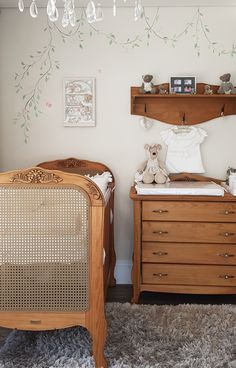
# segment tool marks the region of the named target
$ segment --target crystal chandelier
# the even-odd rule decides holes
[[[62,19],[62,26],[66,27],[70,24],[73,28],[76,24],[75,0],[62,0],[64,4],[64,9]],[[97,22],[103,20],[104,15],[103,14],[103,10],[100,3],[95,4],[93,0],[89,0],[89,1],[85,10],[86,18],[89,23]],[[59,19],[59,13],[56,4],[57,0],[48,0],[47,7],[47,14],[50,21],[55,22]],[[141,0],[135,0],[134,7],[134,20],[136,21],[141,18],[143,12],[143,8],[141,4]],[[39,0],[32,0],[30,7],[30,15],[35,19],[38,15],[38,10],[36,2]],[[24,10],[24,0],[18,0],[18,7],[21,12],[25,11]],[[116,12],[117,8],[116,4],[116,0],[113,0],[113,16],[116,16]],[[126,2],[126,0],[123,1]]]

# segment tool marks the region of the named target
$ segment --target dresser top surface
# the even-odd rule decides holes
[[[135,201],[182,201],[203,202],[236,202],[236,197],[229,193],[225,192],[224,196],[220,196],[192,195],[138,195],[134,186],[132,186],[130,190],[130,198]]]

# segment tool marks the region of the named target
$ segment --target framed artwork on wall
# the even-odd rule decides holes
[[[79,127],[91,127],[95,126],[95,78],[91,77],[77,77],[73,78],[65,78],[63,83],[64,97],[64,126]]]
[[[176,76],[178,77],[171,77],[170,80],[170,93],[175,94],[192,94],[196,93],[196,77],[192,76],[180,77]]]

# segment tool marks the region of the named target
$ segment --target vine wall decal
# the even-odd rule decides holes
[[[152,19],[147,16],[145,8],[143,8],[142,17],[141,17],[144,24],[144,28],[142,34],[138,34],[121,41],[114,33],[101,31],[98,27],[93,24],[88,23],[86,19],[85,10],[81,9],[75,29],[66,32],[60,28],[57,24],[48,21],[44,31],[47,38],[47,42],[43,48],[30,55],[27,61],[21,61],[20,70],[15,75],[15,83],[16,93],[22,97],[22,108],[17,114],[14,122],[19,123],[23,131],[26,144],[30,135],[30,125],[34,118],[36,118],[42,113],[40,105],[41,96],[46,84],[60,66],[59,62],[55,57],[55,49],[54,38],[59,34],[63,43],[65,43],[72,38],[76,40],[80,48],[83,49],[85,44],[89,37],[98,36],[107,40],[109,45],[115,45],[124,48],[134,48],[144,46],[149,46],[151,40],[158,40],[175,48],[180,40],[189,35],[193,38],[193,48],[199,57],[201,53],[201,42],[204,41],[212,52],[219,56],[226,55],[233,57],[236,53],[236,46],[233,42],[231,49],[225,49],[220,46],[220,43],[213,39],[209,27],[206,22],[204,15],[201,9],[197,9],[192,18],[186,23],[181,32],[173,35],[164,35],[158,30],[158,26],[160,14],[158,7]],[[26,85],[30,80],[33,87],[31,90],[26,90]],[[34,73],[34,79],[31,78]]]

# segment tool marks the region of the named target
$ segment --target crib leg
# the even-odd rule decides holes
[[[116,263],[116,256],[114,244],[114,192],[112,192],[111,201],[111,207],[113,215],[112,223],[110,223],[110,245],[109,243],[110,249],[110,264],[109,281],[108,286],[111,287],[115,287],[116,285],[116,280],[114,276],[114,271]]]
[[[95,367],[98,368],[106,368],[108,367],[107,362],[104,355],[104,349],[107,332],[107,324],[105,319],[104,321],[95,326],[91,332],[93,343],[92,341],[93,349],[93,355],[95,362]]]

